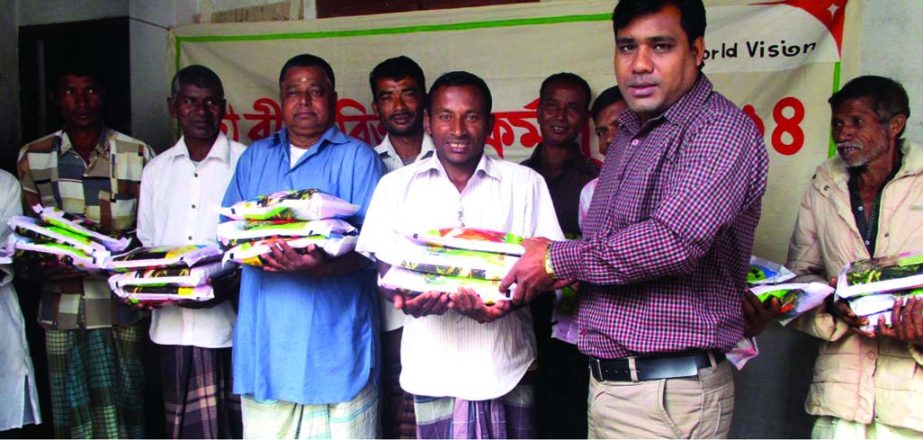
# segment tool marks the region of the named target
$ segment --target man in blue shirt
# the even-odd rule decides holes
[[[243,267],[239,312],[233,343],[233,367],[234,393],[242,395],[244,437],[300,438],[304,437],[371,438],[378,435],[377,340],[378,318],[375,275],[369,261],[355,252],[333,259],[314,246],[299,252],[282,243],[263,259],[264,267]],[[333,122],[337,98],[333,71],[325,60],[305,53],[291,58],[281,70],[279,82],[285,128],[267,138],[251,144],[241,157],[225,196],[223,206],[281,190],[315,188],[362,207],[351,221],[358,226],[363,222],[365,210],[384,167],[371,147],[340,132]]]

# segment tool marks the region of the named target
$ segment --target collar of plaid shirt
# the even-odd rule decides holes
[[[700,349],[729,350],[741,338],[743,321],[740,301],[745,290],[745,278],[755,230],[760,214],[760,201],[765,190],[768,159],[762,137],[750,119],[732,103],[712,89],[711,83],[702,73],[693,88],[662,115],[641,126],[638,116],[630,112],[622,116],[623,127],[609,152],[586,219],[584,239],[552,244],[552,262],[558,277],[582,280],[584,287],[578,308],[579,348],[585,353],[602,359]]]

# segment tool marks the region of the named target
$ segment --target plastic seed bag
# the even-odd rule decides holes
[[[410,270],[440,275],[498,281],[503,279],[519,258],[511,255],[434,246],[423,246],[406,243],[398,246],[399,252],[389,252],[376,256],[384,262]]]
[[[33,206],[33,210],[40,216],[41,220],[50,225],[58,227],[89,238],[102,244],[109,250],[113,252],[121,252],[127,249],[131,244],[131,239],[127,237],[114,238],[95,229],[97,225],[84,218],[69,214],[58,208],[54,207],[45,207],[38,204]]]
[[[495,253],[502,253],[512,255],[521,256],[525,251],[521,244],[524,238],[508,233],[483,229],[458,227],[454,228],[435,229],[422,232],[404,234],[413,242],[426,245]]]
[[[311,245],[315,245],[332,257],[342,256],[354,250],[357,240],[356,235],[343,235],[331,234],[331,237],[315,236],[287,239],[281,238],[272,238],[243,243],[228,250],[224,255],[223,262],[232,261],[237,263],[260,267],[264,266],[260,257],[271,252],[271,246],[278,241],[284,241],[291,247],[295,249],[304,249]]]
[[[923,253],[906,252],[896,255],[860,260],[846,265],[839,273],[836,293],[839,298],[849,298],[864,295],[913,289],[923,287]]]
[[[113,256],[110,265],[111,270],[118,272],[126,272],[134,270],[179,266],[192,267],[205,262],[214,261],[221,259],[222,251],[215,245],[189,245],[180,247],[171,247],[167,246],[157,247],[146,247],[138,248],[123,254]]]
[[[109,259],[109,255],[91,255],[69,245],[49,242],[37,242],[27,237],[20,236],[15,233],[11,233],[8,238],[8,249],[14,249],[17,256],[29,253],[37,254],[52,257],[68,265],[87,271],[91,271],[104,270],[108,268]]]
[[[457,292],[461,287],[469,288],[479,295],[486,305],[492,304],[498,301],[509,301],[509,296],[499,291],[500,281],[495,281],[437,275],[433,274],[412,271],[393,265],[384,276],[379,278],[378,285],[389,289],[409,292],[413,294],[417,294],[434,291],[436,292],[451,293]],[[511,286],[511,291],[515,290],[515,286]]]
[[[342,219],[325,219],[321,220],[282,223],[270,221],[250,221],[236,220],[220,223],[217,228],[217,236],[220,243],[226,247],[233,247],[243,243],[274,237],[295,237],[318,236],[329,237],[333,234],[345,235],[354,233],[357,229]]]
[[[87,237],[56,226],[46,225],[34,218],[25,216],[12,216],[8,223],[9,227],[20,236],[27,237],[32,239],[37,242],[52,242],[69,245],[88,254],[95,255],[110,255],[110,251],[102,244],[94,241]]]
[[[784,326],[796,317],[822,304],[825,298],[835,290],[824,283],[813,282],[811,283],[793,283],[774,285],[764,285],[751,287],[751,291],[762,302],[766,302],[773,298],[777,298],[780,303],[780,314],[776,319]]]
[[[146,269],[113,275],[108,280],[111,289],[124,288],[131,286],[156,286],[179,287],[192,287],[207,284],[210,277],[216,276],[233,269],[232,265],[220,262],[214,262],[194,267],[174,267],[151,269]]]
[[[351,204],[337,197],[322,192],[316,189],[297,190],[283,191],[259,197],[255,200],[241,201],[229,207],[224,207],[219,210],[222,215],[234,220],[294,220],[307,221],[334,218],[347,218],[352,216],[360,209],[358,205]]]
[[[776,284],[787,281],[797,276],[788,269],[777,263],[754,256],[750,257],[749,270],[747,276],[747,283],[751,285]]]
[[[212,286],[208,285],[203,285],[194,287],[182,286],[129,286],[113,289],[113,294],[131,304],[159,305],[164,303],[182,300],[201,301],[207,301],[214,298],[214,292]]]

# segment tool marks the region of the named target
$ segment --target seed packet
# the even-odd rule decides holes
[[[141,247],[119,255],[113,256],[110,265],[111,270],[117,272],[126,272],[134,270],[179,266],[192,267],[198,264],[206,262],[220,260],[222,252],[216,245],[189,245],[180,247],[163,246],[159,247]]]
[[[322,192],[316,189],[296,190],[282,191],[259,197],[255,200],[241,201],[229,207],[224,207],[219,210],[222,215],[234,220],[255,220],[259,221],[272,220],[292,220],[307,221],[334,218],[347,218],[352,216],[360,209],[358,205],[351,204],[337,197]]]
[[[183,286],[131,286],[121,287],[113,289],[113,293],[118,297],[130,304],[158,305],[163,303],[181,300],[204,301],[210,300],[214,298],[214,292],[212,286],[208,285],[202,285],[193,287]]]
[[[109,263],[109,255],[91,255],[69,245],[50,242],[38,242],[26,237],[21,236],[15,233],[11,233],[8,238],[8,246],[15,250],[15,254],[17,257],[24,254],[36,254],[53,257],[61,261],[65,264],[70,265],[82,270],[91,271],[103,270],[107,268]]]
[[[754,256],[750,257],[749,270],[747,276],[748,285],[778,284],[789,280],[797,276],[788,269],[777,263]]]
[[[224,247],[229,248],[247,242],[276,237],[295,237],[318,236],[328,237],[332,234],[347,235],[355,232],[357,229],[342,219],[325,219],[311,221],[289,222],[261,221],[250,221],[236,220],[220,223],[217,228],[217,236],[219,241]]]
[[[745,337],[740,339],[736,345],[729,351],[725,353],[728,361],[732,363],[738,371],[742,370],[747,362],[755,358],[759,355],[759,350],[756,339],[752,337]]]
[[[284,238],[272,238],[243,243],[230,249],[224,253],[223,262],[231,261],[241,264],[262,267],[263,263],[259,256],[271,253],[271,245],[279,241],[285,241],[291,248],[300,249],[306,248],[312,244],[320,248],[331,257],[336,257],[344,255],[352,251],[355,247],[357,240],[357,235],[343,235],[331,234],[331,237],[315,236],[288,239]]]
[[[410,270],[440,275],[498,281],[503,279],[519,258],[508,254],[494,253],[442,247],[406,244],[400,247],[402,252],[396,253],[388,252],[386,256],[382,257],[382,261]],[[391,258],[397,261],[386,261]]]
[[[510,255],[521,256],[525,251],[521,244],[524,239],[519,236],[504,232],[473,228],[458,227],[454,228],[435,229],[422,232],[405,234],[412,241],[419,244],[477,251],[509,254]]]
[[[395,290],[404,291],[416,294],[434,291],[438,292],[451,293],[457,292],[462,287],[469,288],[478,294],[485,303],[489,305],[499,301],[506,301],[510,299],[508,295],[499,291],[500,281],[495,281],[446,276],[412,271],[393,265],[384,276],[379,278],[378,282],[379,286]],[[515,289],[514,285],[511,290]]]
[[[40,216],[41,220],[50,225],[58,227],[89,238],[104,245],[107,249],[113,252],[121,252],[127,250],[131,243],[131,238],[127,237],[121,237],[115,238],[105,234],[98,230],[98,226],[87,219],[67,213],[60,209],[55,207],[45,207],[39,204],[33,205],[33,210]]]
[[[155,286],[178,287],[192,287],[207,284],[210,277],[217,276],[233,268],[232,264],[217,261],[190,268],[181,266],[151,269],[146,269],[113,275],[108,279],[110,287],[114,290],[118,288],[126,288],[130,286]]]
[[[894,303],[897,299],[923,295],[923,289],[915,289],[913,290],[853,297],[848,300],[850,308],[857,316],[869,316],[884,312],[889,312],[892,310]]]
[[[836,293],[839,298],[850,298],[856,296],[905,290],[923,287],[923,253],[906,252],[897,255],[887,256],[856,261],[846,265],[839,273]]]
[[[110,255],[110,251],[105,246],[86,237],[56,226],[47,225],[40,221],[34,218],[25,216],[12,216],[9,221],[8,224],[11,229],[21,236],[30,238],[37,242],[52,242],[69,245],[88,254],[95,255]]]
[[[784,326],[796,317],[822,304],[825,298],[835,290],[824,283],[813,282],[811,283],[793,283],[773,285],[763,285],[751,287],[751,292],[759,298],[761,302],[765,302],[777,297],[780,303],[780,314],[776,319]]]

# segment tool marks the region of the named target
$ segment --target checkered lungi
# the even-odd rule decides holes
[[[439,398],[414,395],[417,426],[417,437],[423,439],[442,439],[446,438],[465,439],[505,439],[534,438],[534,394],[531,373],[527,373],[526,377],[510,392],[496,399],[481,401],[468,401],[451,397],[443,397]]]
[[[144,370],[141,358],[142,341],[147,329],[142,325],[136,325],[86,330],[82,329],[65,331],[45,330],[54,430],[56,438],[144,438],[143,393]]]
[[[339,403],[307,405],[283,401],[259,401],[247,396],[241,397],[244,432],[244,438],[317,439],[367,439],[380,437],[378,411],[378,392],[376,384],[371,380],[351,401]]]
[[[163,385],[167,435],[174,439],[185,438],[241,438],[242,432],[240,398],[232,393],[231,376],[231,348],[217,348],[213,349],[190,346],[162,345],[160,349],[161,357],[161,373]]]

